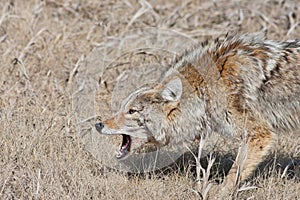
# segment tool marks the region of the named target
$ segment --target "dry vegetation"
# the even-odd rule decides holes
[[[86,149],[78,127],[78,116],[74,109],[74,94],[77,89],[76,78],[81,75],[80,67],[84,66],[99,79],[99,92],[105,83],[107,95],[99,94],[96,108],[97,115],[102,117],[109,115],[109,109],[102,109],[108,103],[117,74],[103,77],[103,72],[98,74],[94,71],[97,61],[84,62],[94,50],[106,44],[111,39],[119,39],[126,36],[127,32],[139,28],[150,27],[175,31],[192,39],[200,41],[222,35],[229,31],[244,32],[252,32],[266,30],[268,38],[280,40],[295,38],[300,38],[300,2],[291,0],[265,1],[256,0],[250,1],[214,1],[204,0],[200,1],[178,0],[174,1],[130,0],[119,1],[109,0],[94,1],[90,0],[27,0],[0,0],[0,62],[1,66],[0,81],[0,199],[200,199],[199,195],[195,190],[194,183],[195,177],[192,170],[172,170],[141,175],[126,175],[107,168]],[[289,161],[300,159],[300,138],[286,134],[281,137],[272,158],[267,159],[268,167],[264,167],[253,177],[251,184],[257,185],[258,189],[240,191],[236,197],[242,199],[300,199],[300,184],[296,176],[282,177],[282,172]],[[210,197],[213,198],[220,188],[212,187]]]

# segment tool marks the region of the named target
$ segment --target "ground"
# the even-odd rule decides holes
[[[159,62],[170,63],[170,55],[161,55],[162,51],[152,52],[138,51],[139,45],[151,44],[146,38],[155,30],[165,31],[161,37],[169,37],[170,45],[179,44],[176,48],[176,52],[182,51],[190,45],[182,40],[176,42],[176,38],[186,38],[190,41],[202,41],[224,35],[228,32],[244,33],[248,32],[267,31],[268,39],[281,40],[300,38],[300,2],[288,0],[264,1],[257,0],[249,1],[211,1],[205,0],[199,1],[179,0],[173,1],[131,0],[117,1],[103,0],[99,1],[87,0],[27,0],[1,0],[0,5],[0,63],[1,67],[0,80],[0,199],[198,199],[202,196],[195,188],[195,176],[190,168],[178,170],[174,169],[141,175],[125,174],[107,167],[88,150],[82,132],[89,130],[78,125],[80,107],[74,108],[79,102],[77,94],[79,90],[83,71],[97,79],[98,84],[95,89],[97,102],[94,107],[96,117],[91,116],[91,123],[110,115],[109,104],[117,78],[122,72],[123,67],[135,67],[131,61],[125,64],[115,72],[110,74],[110,68],[105,68],[100,61],[105,53],[100,50],[104,47],[109,47],[111,52],[115,52],[115,42],[127,41],[124,49],[136,48],[132,55],[141,55],[148,65],[155,58],[147,60],[148,55],[160,56]],[[264,167],[249,181],[256,189],[249,188],[237,193],[235,198],[244,199],[300,199],[300,183],[294,175],[285,177],[283,172],[287,163],[300,157],[300,138],[287,133],[280,136],[276,146],[266,163],[270,167]],[[211,195],[220,189],[217,185],[210,190]],[[127,56],[123,55],[122,59],[112,61],[114,66]],[[129,36],[135,36],[133,45],[130,39],[123,39]],[[137,34],[138,29],[151,30]],[[92,71],[98,68],[108,71]],[[118,55],[110,52],[110,56]],[[230,198],[224,195],[223,199]],[[82,96],[83,100],[88,101]]]

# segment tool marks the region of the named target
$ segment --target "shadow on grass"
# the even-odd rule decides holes
[[[284,179],[300,181],[300,157],[292,157],[288,155],[282,154],[276,154],[272,153],[261,163],[259,165],[250,178],[246,181],[254,184],[258,177],[265,179],[275,175]],[[173,174],[179,174],[183,176],[187,176],[195,181],[196,177],[196,163],[194,158],[192,154],[188,152],[182,155],[176,162],[169,166],[162,169],[151,172],[145,173],[136,174],[132,173],[125,173],[128,178],[138,177],[142,179],[149,178],[163,178],[166,176]],[[216,159],[212,168],[210,177],[211,181],[217,183],[221,183],[226,175],[227,175],[233,164],[236,154],[234,153],[230,153],[224,154],[215,152],[213,154]],[[202,158],[200,162],[203,168],[206,169],[208,165],[209,155]]]

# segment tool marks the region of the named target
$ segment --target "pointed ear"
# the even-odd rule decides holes
[[[180,99],[182,95],[182,83],[180,79],[181,78],[175,78],[177,79],[170,80],[163,89],[161,93],[162,98],[169,101],[176,101]]]

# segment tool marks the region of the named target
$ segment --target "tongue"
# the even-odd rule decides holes
[[[124,135],[123,136],[123,140],[121,150],[127,150],[130,146],[130,136]]]

